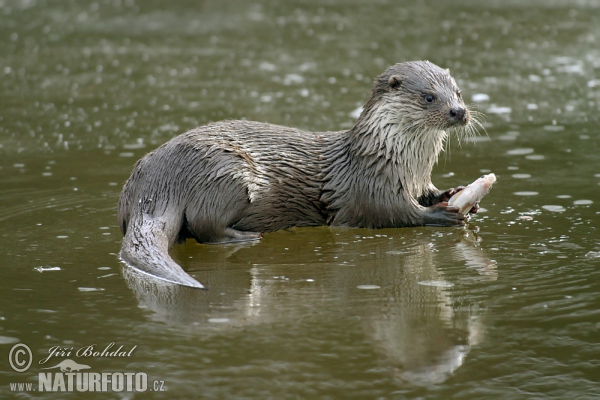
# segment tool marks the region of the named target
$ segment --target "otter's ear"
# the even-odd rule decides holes
[[[401,86],[403,79],[404,78],[399,75],[393,75],[389,78],[388,83],[388,84],[391,88],[396,89]]]

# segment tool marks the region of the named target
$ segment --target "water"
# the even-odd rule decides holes
[[[0,0],[0,218],[1,234],[0,383],[1,397],[10,397],[10,382],[38,383],[38,372],[67,358],[90,367],[91,372],[144,372],[167,391],[151,393],[154,398],[599,398],[600,354],[600,238],[598,231],[600,66],[598,1],[476,2],[472,1],[430,2],[249,2],[31,1],[13,2]],[[440,189],[468,183],[484,173],[494,172],[499,180],[481,205],[484,210],[465,229],[425,228],[371,231],[318,227],[268,233],[261,242],[242,246],[203,246],[190,242],[173,250],[174,259],[211,290],[195,291],[158,284],[121,267],[117,259],[121,238],[116,222],[116,201],[135,160],[173,136],[200,124],[227,118],[245,118],[322,131],[351,127],[353,111],[367,99],[372,79],[390,64],[413,59],[428,59],[453,71],[466,99],[487,115],[485,133],[473,143],[453,141],[432,175]],[[8,353],[16,342],[30,346],[34,362],[28,372],[16,373],[8,363]],[[101,350],[113,343],[132,353],[123,357],[65,355],[93,345]],[[40,365],[56,345],[66,353]],[[149,393],[111,393],[116,398],[148,397]],[[46,397],[69,397],[67,393],[46,393]],[[41,397],[36,393],[20,393],[20,398]]]

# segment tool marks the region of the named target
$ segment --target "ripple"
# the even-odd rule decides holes
[[[369,290],[380,289],[381,287],[377,285],[358,285],[357,287],[358,289]]]
[[[39,190],[29,191],[25,190],[19,192],[19,196],[26,196],[32,199],[34,199],[15,206],[4,207],[0,209],[0,221],[2,221],[14,218],[24,214],[45,209],[52,209],[58,207],[64,208],[70,206],[72,206],[94,201],[98,201],[94,197],[86,195],[73,196],[72,194],[68,195],[49,195],[54,192],[47,190]]]

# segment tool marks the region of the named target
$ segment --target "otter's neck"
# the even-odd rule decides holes
[[[322,199],[335,214],[332,218],[334,223],[345,225],[378,226],[407,226],[409,221],[400,223],[396,220],[406,213],[398,212],[410,203],[415,207],[419,207],[417,200],[431,183],[431,171],[443,146],[446,135],[445,131],[418,129],[418,120],[409,118],[411,113],[401,112],[391,105],[367,104],[355,126],[349,131],[340,133],[334,141],[330,142],[325,155],[325,181]],[[368,224],[363,221],[366,213],[370,214]]]
[[[431,172],[443,147],[447,132],[439,130],[428,130],[419,126],[416,120],[411,117],[411,113],[404,110],[400,112],[389,103],[365,109],[355,126],[348,133],[348,140],[350,144],[349,156],[361,161],[365,169],[365,174],[371,178],[378,179],[384,178],[391,189],[397,191],[402,188],[415,199],[422,195],[425,189],[431,182]]]

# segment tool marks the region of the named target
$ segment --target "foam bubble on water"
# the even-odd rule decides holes
[[[455,285],[452,283],[447,281],[441,280],[429,280],[425,281],[419,281],[418,283],[419,285],[428,286],[438,287],[447,288],[452,287]]]
[[[123,149],[130,150],[141,149],[146,147],[146,145],[142,142],[144,141],[139,141],[135,143],[127,143],[123,145]]]
[[[593,259],[594,258],[600,258],[600,251],[590,251],[584,256],[587,258]]]
[[[552,131],[556,132],[558,131],[562,131],[566,128],[564,126],[558,125],[547,125],[542,128],[547,131]]]
[[[517,191],[519,192],[515,192],[512,194],[519,196],[535,196],[539,194],[538,192],[532,191]]]
[[[531,175],[529,174],[523,173],[519,173],[517,174],[513,174],[512,177],[516,179],[527,179],[531,178]]]
[[[580,200],[576,200],[572,203],[575,205],[588,205],[593,204],[593,202],[592,200],[582,199]]]
[[[82,292],[89,292],[102,291],[106,290],[103,288],[99,288],[83,287],[79,287],[78,290]]]
[[[294,84],[300,84],[304,82],[304,77],[298,74],[292,74],[294,73],[290,74],[287,74],[283,79],[283,84],[288,86]]]
[[[485,102],[490,100],[490,98],[488,94],[482,93],[475,93],[477,94],[473,94],[472,97],[471,96],[473,102]]]
[[[534,152],[534,149],[532,148],[519,148],[515,149],[507,151],[507,154],[510,155],[525,155],[530,154]]]
[[[398,250],[389,250],[391,251],[386,251],[386,254],[395,255],[403,255],[407,253],[406,251]]]
[[[228,318],[209,318],[208,321],[210,323],[225,323],[230,322],[230,319]]]
[[[512,112],[512,109],[509,107],[504,107],[493,105],[487,109],[487,112],[490,114],[508,114]]]
[[[53,267],[44,267],[40,266],[35,268],[34,269],[41,273],[43,272],[50,271],[57,271],[61,270],[61,268],[57,266]]]
[[[354,119],[356,119],[361,115],[363,108],[364,107],[360,106],[349,113],[349,116]]]
[[[381,287],[377,285],[371,285],[365,284],[367,285],[358,285],[357,288],[360,289],[365,290],[369,290],[380,289]]]
[[[548,211],[555,212],[563,212],[567,210],[562,206],[558,205],[557,205],[546,205],[542,206],[542,208]]]
[[[595,86],[600,86],[600,79],[595,79],[587,82],[587,86],[590,88],[597,87]]]
[[[264,61],[259,64],[258,68],[263,71],[271,71],[269,72],[275,71],[277,70],[277,66],[274,64]]]
[[[500,139],[505,138],[505,140],[515,140],[520,134],[520,132],[516,131],[508,131],[503,135],[499,136]]]
[[[20,342],[20,339],[12,337],[4,336],[0,336],[0,344],[12,344]]]
[[[532,155],[527,155],[525,158],[529,160],[534,160],[536,161],[545,159],[545,157],[544,155],[536,154],[530,154]]]

